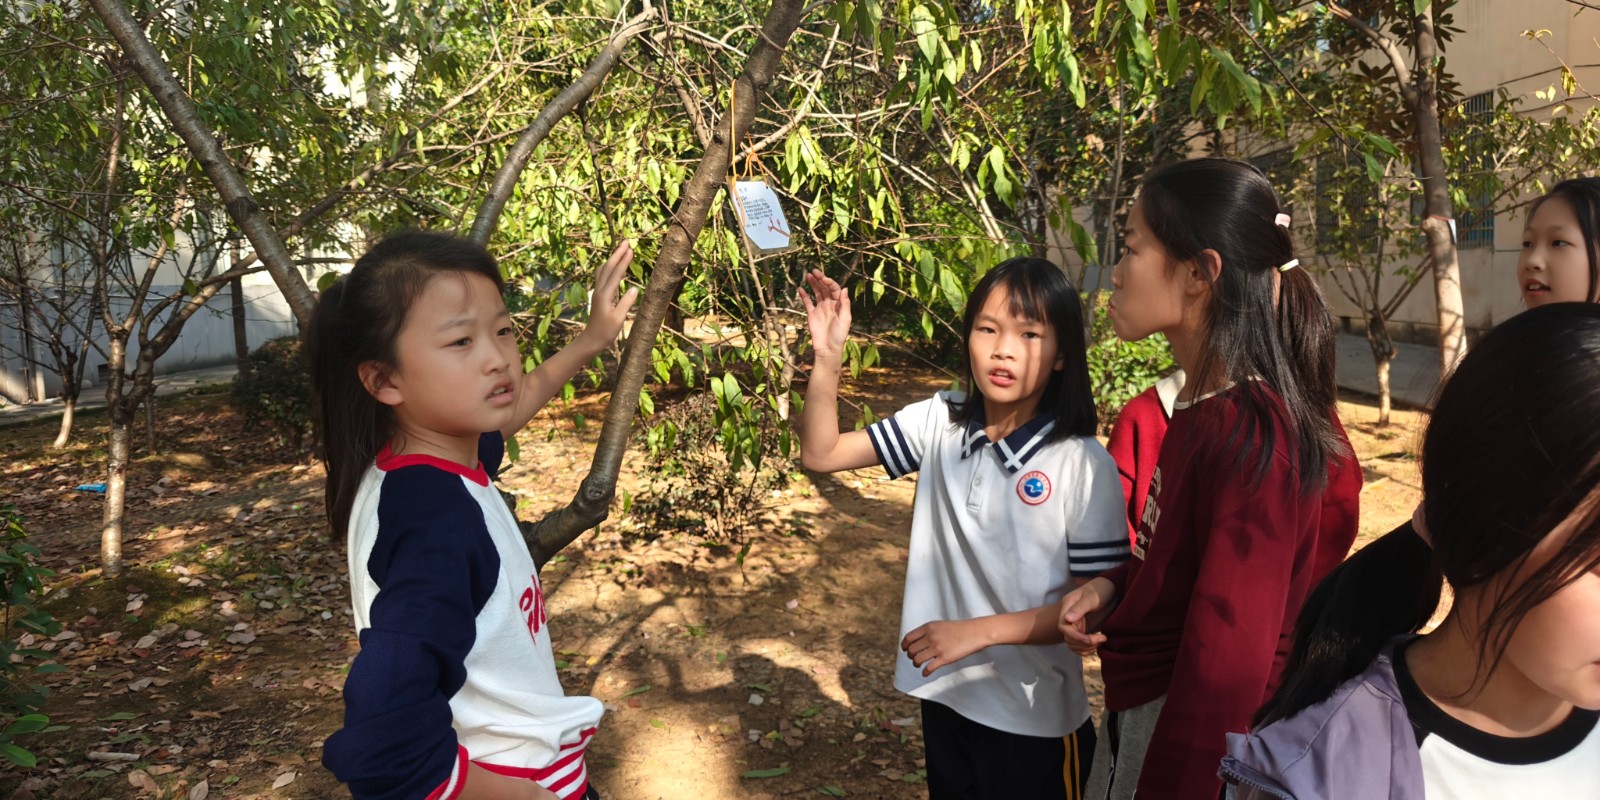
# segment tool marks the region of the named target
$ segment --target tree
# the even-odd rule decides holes
[[[460,96],[427,117],[475,144],[471,156],[421,141],[407,145],[418,112],[387,103],[367,120],[387,146],[384,167],[404,176],[393,191],[365,205],[359,219],[371,225],[465,223],[465,208],[479,206],[475,235],[494,229],[502,264],[516,281],[557,287],[516,297],[530,325],[529,362],[535,364],[557,336],[574,287],[563,285],[587,250],[618,236],[664,233],[638,315],[620,360],[597,459],[573,503],[531,529],[531,546],[541,561],[605,516],[634,414],[654,408],[646,378],[708,373],[743,408],[720,426],[731,461],[761,453],[748,427],[793,394],[787,382],[798,346],[777,322],[795,275],[815,264],[851,272],[868,306],[901,320],[900,333],[932,340],[949,331],[975,276],[1003,257],[1039,246],[1041,217],[1070,232],[1081,253],[1092,252],[1092,238],[1070,219],[1077,197],[1051,192],[1072,162],[1030,135],[1029,117],[1069,96],[1076,108],[1116,86],[1130,109],[1192,67],[1201,76],[1191,90],[1191,111],[1204,107],[1220,129],[1231,116],[1270,109],[1277,97],[1227,51],[1249,29],[1226,15],[1187,13],[1171,2],[1161,18],[1145,4],[1097,4],[1093,10],[1020,2],[1003,9],[953,2],[882,5],[874,0],[803,5],[777,0],[759,18],[749,5],[706,1],[628,17],[612,4],[579,2],[562,18],[532,12],[509,27],[474,10],[441,5],[439,28],[418,35],[416,54],[438,52],[428,37],[450,37],[450,64],[419,63],[402,97]],[[226,207],[289,294],[299,293],[275,233],[209,129],[219,123],[189,101],[160,53],[118,0],[91,1],[219,192]],[[724,182],[734,172],[764,174],[797,208],[798,249],[756,263],[727,224]],[[674,300],[691,310],[727,312],[747,335],[715,348],[655,337]],[[641,55],[628,59],[605,47],[574,84],[551,81],[548,71],[570,76],[577,43],[624,40],[635,35]],[[494,93],[467,86],[473,63],[520,66],[490,68]],[[754,376],[755,398],[733,390],[735,371]],[[487,164],[503,164],[486,202]],[[776,68],[786,49],[798,75]],[[873,360],[870,346],[855,354],[857,366]],[[500,150],[518,137],[531,144]]]
[[[1440,109],[1443,74],[1443,49],[1450,36],[1448,12],[1451,0],[1396,3],[1385,0],[1367,0],[1363,2],[1326,3],[1327,12],[1360,34],[1363,40],[1386,59],[1392,85],[1410,118],[1416,145],[1416,178],[1420,181],[1424,215],[1421,226],[1427,241],[1427,254],[1436,293],[1441,375],[1447,375],[1466,352],[1465,315],[1453,223],[1455,215],[1444,152],[1445,148]],[[1412,56],[1409,62],[1401,49],[1402,43],[1410,45]],[[1375,15],[1378,19],[1377,27],[1367,23]]]

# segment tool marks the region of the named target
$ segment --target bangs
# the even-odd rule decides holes
[[[1007,310],[1014,317],[1036,323],[1054,325],[1047,312],[1047,289],[1032,277],[1020,271],[1013,271],[1001,278],[993,288],[1005,288],[1007,292]]]

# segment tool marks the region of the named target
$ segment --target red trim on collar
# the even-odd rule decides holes
[[[387,443],[377,455],[375,461],[377,468],[386,472],[414,465],[427,465],[468,479],[481,486],[489,486],[489,478],[481,463],[470,468],[459,463],[435,456],[423,454],[414,454],[394,455]]]

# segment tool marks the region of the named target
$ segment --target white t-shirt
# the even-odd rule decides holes
[[[1509,798],[1549,798],[1553,800],[1600,797],[1600,712],[1575,709],[1565,722],[1546,732],[1532,737],[1504,737],[1485,733],[1447,714],[1421,691],[1407,669],[1403,650],[1398,650],[1394,657],[1395,674],[1420,750],[1426,796],[1431,800],[1505,800]]]
[[[1075,436],[1046,443],[1055,422],[1038,417],[997,443],[989,443],[981,420],[963,429],[950,421],[950,403],[961,401],[961,393],[941,392],[867,428],[876,451],[892,479],[920,470],[915,499],[900,636],[930,621],[967,619],[1031,609],[1059,600],[1069,589],[1071,576],[1088,578],[1125,561],[1130,553],[1122,492],[1115,461],[1095,438]],[[998,645],[939,669],[926,679],[903,652],[897,652],[896,688],[912,696],[944,704],[970,720],[1010,733],[1044,737],[1062,737],[1077,729],[1089,715],[1079,657],[1064,645]]]

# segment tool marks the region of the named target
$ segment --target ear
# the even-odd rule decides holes
[[[358,375],[363,386],[377,401],[385,405],[396,406],[404,401],[400,390],[391,379],[389,370],[377,361],[367,361],[358,366]]]
[[[1213,284],[1219,279],[1223,266],[1220,255],[1213,249],[1205,249],[1193,260],[1182,265],[1185,279],[1185,293],[1194,296],[1210,292]]]

